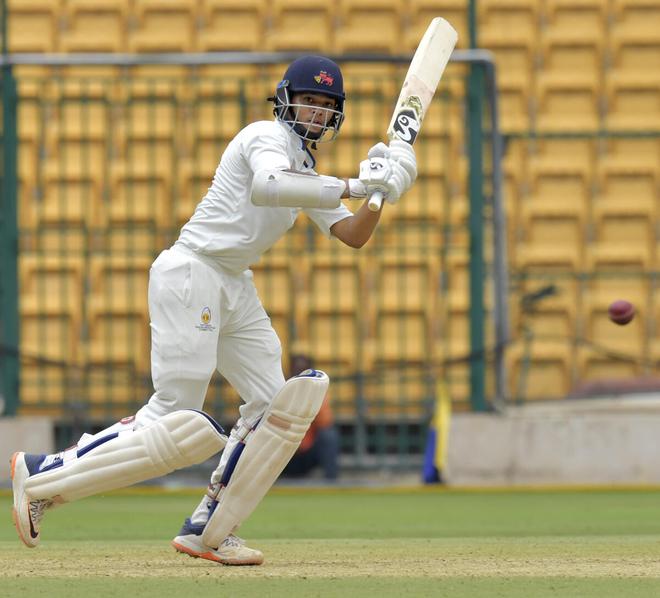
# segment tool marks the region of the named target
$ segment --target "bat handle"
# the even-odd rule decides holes
[[[382,205],[383,198],[383,194],[379,191],[375,191],[370,197],[368,202],[368,206],[371,211],[375,212],[379,211]]]

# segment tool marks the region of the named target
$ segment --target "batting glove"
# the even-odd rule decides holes
[[[417,178],[417,164],[415,152],[411,144],[395,139],[390,142],[389,148],[389,158],[398,163],[404,168],[408,176],[409,182],[408,181],[404,192],[407,191]]]

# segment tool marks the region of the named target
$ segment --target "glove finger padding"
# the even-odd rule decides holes
[[[368,152],[368,158],[390,158],[390,149],[384,142],[380,142],[373,146],[372,146]]]
[[[390,159],[402,165],[406,170],[410,178],[411,184],[417,179],[417,167],[416,156],[413,147],[408,143],[395,139],[390,142]]]
[[[390,189],[389,193],[384,197],[389,204],[396,204],[402,195],[410,186],[410,178],[404,168],[395,162],[391,162],[391,167],[392,173],[388,181]]]

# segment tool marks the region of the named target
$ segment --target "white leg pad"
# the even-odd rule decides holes
[[[71,458],[60,461],[47,470],[31,475],[26,482],[25,491],[33,499],[55,498],[58,502],[68,502],[103,492],[125,487],[152,478],[170,473],[175,470],[202,462],[222,450],[227,439],[219,425],[211,418],[202,412],[191,410],[181,410],[169,414],[143,428],[106,436],[82,448]]]
[[[226,487],[220,490],[217,505],[203,531],[202,539],[205,544],[215,548],[251,514],[276,480],[297,449],[309,427],[319,411],[328,388],[329,380],[326,374],[318,370],[307,370],[298,376],[288,380],[272,401],[255,430],[247,437],[244,448]]]

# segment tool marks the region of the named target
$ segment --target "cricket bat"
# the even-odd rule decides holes
[[[413,145],[420,130],[423,119],[458,39],[457,31],[444,19],[438,16],[431,21],[416,50],[408,70],[387,131],[388,139],[399,139]],[[382,205],[383,195],[377,190],[370,197],[368,204],[370,210],[378,211]]]

